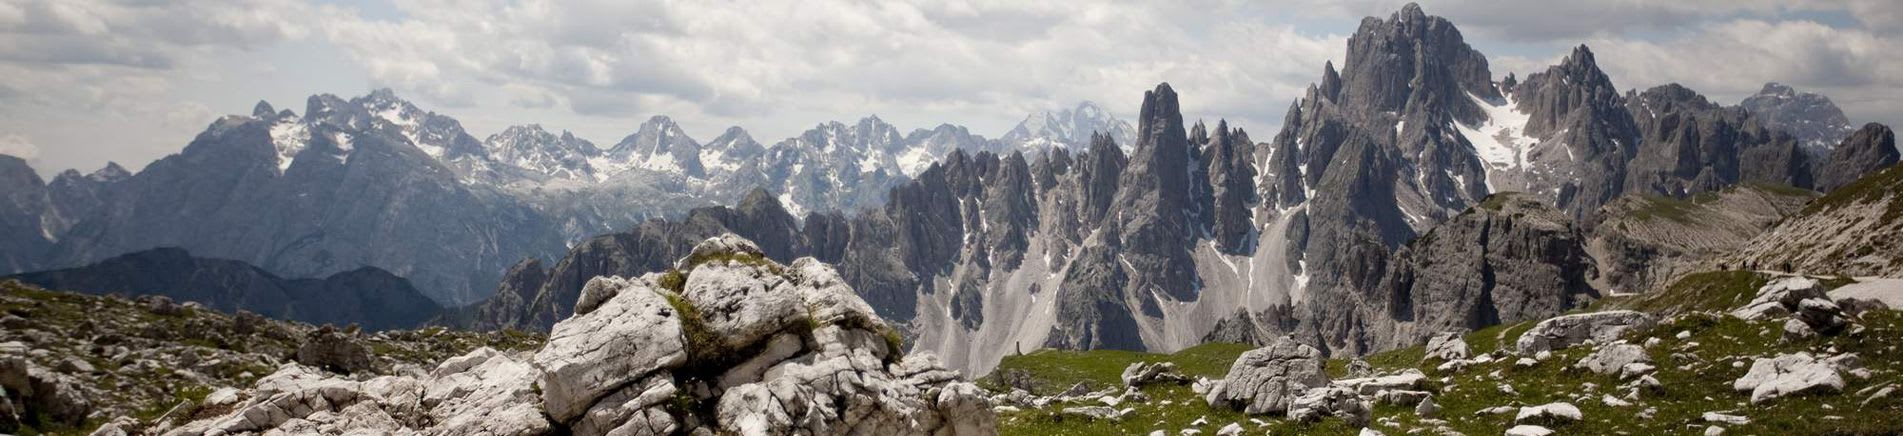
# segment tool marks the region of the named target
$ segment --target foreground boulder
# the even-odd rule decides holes
[[[1542,321],[1520,336],[1516,342],[1517,351],[1524,356],[1541,352],[1561,349],[1586,342],[1606,343],[1616,340],[1627,332],[1646,329],[1655,325],[1656,321],[1651,315],[1627,310],[1616,310],[1559,316]]]
[[[1850,319],[1842,308],[1830,298],[1824,285],[1815,279],[1803,277],[1784,277],[1773,280],[1760,288],[1752,301],[1744,306],[1733,311],[1732,315],[1745,319],[1772,319],[1789,316],[1784,328],[1786,339],[1802,339],[1820,334],[1833,335],[1842,331],[1850,323]]]
[[[78,381],[57,371],[37,365],[25,358],[0,355],[0,431],[11,432],[21,424],[18,420],[41,418],[50,419],[59,424],[74,425],[84,420],[92,410],[93,405],[83,395]],[[41,417],[20,415],[34,411],[45,414]]]
[[[508,435],[811,434],[963,435],[996,433],[996,418],[984,393],[928,355],[902,357],[894,332],[827,266],[808,257],[784,266],[765,259],[751,243],[730,235],[709,239],[671,271],[635,278],[597,277],[585,287],[574,316],[555,325],[548,344],[532,355],[513,356],[485,349],[446,361],[428,374],[356,380],[329,375],[301,365],[288,365],[233,398],[228,412],[185,424],[167,433],[179,435],[270,433],[465,434]]]
[[[1166,362],[1138,362],[1130,365],[1124,370],[1120,377],[1126,387],[1140,387],[1152,384],[1164,383],[1171,384],[1182,384],[1189,383],[1190,379],[1178,371],[1174,363]]]
[[[1733,390],[1750,393],[1750,401],[1754,404],[1789,395],[1839,392],[1846,386],[1843,373],[1860,367],[1854,355],[1848,355],[1831,358],[1818,358],[1804,351],[1770,358],[1756,359],[1746,375],[1734,381]]]
[[[1252,414],[1286,413],[1295,399],[1311,389],[1328,385],[1330,381],[1324,371],[1325,362],[1319,350],[1284,337],[1266,347],[1245,352],[1232,365],[1225,379],[1207,388],[1205,399],[1212,407],[1226,407]]]

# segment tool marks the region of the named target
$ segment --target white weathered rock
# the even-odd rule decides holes
[[[1715,412],[1706,412],[1701,415],[1702,420],[1709,423],[1719,424],[1740,425],[1750,424],[1750,420],[1746,417],[1737,415],[1732,415]]]
[[[1423,360],[1436,359],[1447,361],[1465,359],[1469,357],[1469,348],[1460,332],[1439,332],[1432,336],[1427,343]]]
[[[1120,377],[1126,387],[1138,387],[1156,383],[1166,383],[1179,384],[1190,381],[1187,377],[1178,372],[1174,363],[1168,362],[1146,362],[1135,362],[1124,369]]]
[[[1515,423],[1538,422],[1569,422],[1581,420],[1583,416],[1582,412],[1575,406],[1569,403],[1561,402],[1556,402],[1537,406],[1530,406],[1520,408],[1515,418]]]
[[[1065,415],[1070,415],[1083,417],[1091,419],[1106,420],[1119,420],[1122,416],[1117,410],[1110,407],[1102,406],[1081,406],[1077,407],[1068,407],[1061,410],[1060,412]]]
[[[1424,399],[1416,405],[1415,410],[1416,415],[1423,418],[1431,418],[1438,415],[1442,408],[1435,403],[1431,396]]]
[[[1626,376],[1621,372],[1630,364],[1650,362],[1650,358],[1643,347],[1638,345],[1622,343],[1616,343],[1600,347],[1592,353],[1582,359],[1576,366],[1598,374],[1606,375],[1619,374]]]
[[[1428,377],[1417,369],[1410,368],[1397,374],[1373,377],[1346,379],[1335,381],[1331,384],[1347,387],[1363,395],[1370,395],[1385,390],[1401,390],[1418,389]]]
[[[1734,316],[1745,319],[1761,319],[1785,316],[1791,313],[1791,309],[1796,308],[1801,300],[1812,298],[1829,298],[1819,281],[1803,277],[1782,277],[1771,281],[1759,289],[1751,302],[1732,312]]]
[[[1753,404],[1784,396],[1797,394],[1841,391],[1845,385],[1838,365],[1817,358],[1806,352],[1780,355],[1774,358],[1757,358],[1746,375],[1734,381],[1733,389],[1742,392],[1750,392]]]
[[[989,395],[927,354],[900,358],[884,334],[886,327],[830,267],[808,258],[784,268],[762,257],[729,256],[725,254],[759,255],[746,241],[724,237],[711,240],[677,265],[690,268],[682,296],[655,286],[652,278],[597,277],[583,296],[587,309],[555,325],[549,342],[528,362],[488,348],[447,360],[428,373],[416,368],[405,375],[352,381],[293,364],[260,381],[257,387],[229,397],[232,413],[183,425],[168,434],[455,434],[522,435],[558,433],[579,435],[768,434],[995,435],[996,415]],[[691,304],[707,331],[690,344],[684,336],[685,323],[669,297]],[[713,416],[678,417],[669,411],[680,398],[713,405]],[[720,355],[738,351],[753,353],[747,356]]]
[[[1424,391],[1404,390],[1383,390],[1373,394],[1374,401],[1379,404],[1389,404],[1405,406],[1413,406],[1426,400],[1432,396],[1432,393]]]
[[[545,409],[550,416],[563,422],[579,416],[598,399],[657,370],[679,366],[687,361],[687,349],[682,333],[681,316],[660,292],[644,280],[624,280],[625,287],[595,310],[560,321],[553,327],[547,345],[533,356],[535,365],[543,371],[540,382]]]
[[[796,335],[783,333],[775,336],[767,342],[766,347],[753,357],[738,365],[728,370],[719,378],[719,384],[723,389],[759,381],[761,377],[769,367],[776,365],[795,355],[803,350],[803,341]]]
[[[1219,436],[1241,436],[1244,432],[1243,427],[1237,423],[1230,423],[1217,430],[1216,435]]]
[[[1565,348],[1588,341],[1607,343],[1614,341],[1627,332],[1649,328],[1655,325],[1656,321],[1651,315],[1633,311],[1619,310],[1559,316],[1542,321],[1516,339],[1516,349],[1523,355]]]
[[[1329,384],[1323,369],[1325,362],[1315,348],[1283,338],[1268,346],[1245,352],[1232,365],[1228,374],[1221,384],[1212,386],[1205,399],[1211,406],[1237,409],[1249,414],[1281,413],[1289,410],[1290,405],[1296,398],[1311,389]]]
[[[724,340],[724,346],[736,349],[761,341],[797,322],[804,323],[805,309],[801,297],[792,287],[786,285],[784,277],[765,266],[730,261],[711,261],[695,267],[688,275],[681,296],[700,311],[700,315],[707,328]]]
[[[1290,419],[1302,422],[1314,422],[1329,416],[1340,418],[1351,426],[1358,427],[1366,426],[1371,418],[1372,412],[1372,405],[1353,390],[1342,386],[1324,386],[1310,389],[1290,404],[1288,414]]]

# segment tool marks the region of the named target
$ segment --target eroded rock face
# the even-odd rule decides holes
[[[1607,343],[1617,339],[1626,332],[1645,329],[1655,325],[1656,321],[1651,315],[1633,311],[1617,310],[1560,316],[1541,321],[1515,341],[1518,352],[1524,355],[1565,348],[1588,341]]]
[[[1232,366],[1226,378],[1209,389],[1204,399],[1212,406],[1235,408],[1249,414],[1286,413],[1294,401],[1310,389],[1327,385],[1329,381],[1323,370],[1325,362],[1318,349],[1284,338],[1268,346],[1243,353]]]
[[[606,276],[592,279],[577,304],[578,315],[555,324],[549,343],[531,356],[512,356],[485,349],[445,361],[429,374],[354,380],[327,375],[304,366],[289,365],[234,398],[231,413],[183,425],[169,434],[306,433],[573,435],[649,435],[705,432],[748,435],[795,434],[963,435],[996,433],[996,422],[988,396],[928,355],[902,357],[889,327],[826,265],[808,257],[785,266],[766,259],[751,242],[729,235],[702,243],[671,272],[635,278]]]

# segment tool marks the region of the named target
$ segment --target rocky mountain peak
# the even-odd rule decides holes
[[[1318,91],[1321,95],[1332,101],[1338,98],[1342,84],[1340,75],[1333,64],[1331,60],[1325,62],[1322,80],[1319,86]]]
[[[1827,149],[1851,133],[1854,129],[1841,109],[1825,96],[1813,93],[1800,92],[1789,86],[1775,82],[1767,82],[1757,94],[1745,98],[1740,105],[1769,128],[1789,133],[1810,149],[1817,150]]]
[[[999,138],[1005,149],[1018,149],[1033,153],[1052,148],[1064,148],[1076,152],[1088,147],[1093,133],[1104,133],[1112,136],[1120,145],[1128,147],[1134,144],[1134,131],[1128,123],[1113,116],[1107,109],[1095,102],[1086,100],[1069,109],[1037,112],[1029,115],[1015,127]]]
[[[1511,85],[1511,93],[1519,111],[1528,115],[1525,133],[1532,136],[1542,136],[1565,129],[1574,112],[1581,109],[1595,111],[1594,117],[1605,118],[1621,105],[1619,93],[1608,77],[1597,65],[1595,56],[1587,45],[1576,46],[1560,63],[1540,72],[1529,75],[1524,82]],[[1503,82],[1502,89],[1508,88],[1508,82]]]
[[[97,182],[115,182],[132,176],[133,174],[115,162],[109,161],[104,167],[87,175],[87,178]]]
[[[256,103],[252,112],[252,116],[260,118],[270,118],[276,115],[276,111],[268,102],[261,100]]]
[[[670,117],[656,114],[641,124],[636,132],[625,137],[605,152],[605,162],[598,162],[597,169],[612,168],[611,173],[617,173],[625,169],[636,168],[661,173],[678,174],[701,179],[707,175],[700,159],[701,145],[689,136]]]
[[[1441,17],[1427,15],[1416,5],[1410,4],[1385,20],[1372,17],[1364,19],[1355,34],[1350,37],[1347,57],[1342,72],[1342,103],[1350,113],[1366,116],[1370,114],[1418,112],[1431,114],[1446,113],[1463,122],[1471,122],[1484,118],[1484,114],[1465,94],[1486,98],[1498,97],[1485,56],[1472,49],[1452,23]]]
[[[1868,174],[1873,174],[1895,165],[1899,162],[1899,154],[1894,133],[1889,127],[1878,123],[1869,123],[1847,137],[1831,151],[1830,155],[1817,175],[1817,187],[1819,191],[1829,192],[1849,184]]]
[[[500,162],[544,176],[563,179],[585,180],[594,178],[595,172],[589,162],[590,158],[599,155],[600,151],[591,143],[581,139],[566,130],[558,136],[546,130],[538,124],[512,126],[484,140],[484,146],[490,156]]]

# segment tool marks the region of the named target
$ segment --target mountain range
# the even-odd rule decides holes
[[[696,208],[685,220],[655,221],[583,242],[552,267],[530,262],[513,268],[494,298],[456,319],[474,327],[545,327],[567,315],[588,276],[638,274],[664,267],[700,239],[730,231],[759,242],[768,256],[781,261],[808,255],[839,265],[842,276],[884,316],[905,328],[915,349],[935,353],[954,367],[983,374],[1005,354],[1039,348],[1173,351],[1212,340],[1257,342],[1292,334],[1326,353],[1352,355],[1421,343],[1430,333],[1551,317],[1609,294],[1639,291],[1672,271],[1604,265],[1703,261],[1710,252],[1650,239],[1624,244],[1604,222],[1625,222],[1654,209],[1613,205],[1649,199],[1684,203],[1744,186],[1760,186],[1762,216],[1729,226],[1729,247],[1742,246],[1819,191],[1896,164],[1894,140],[1876,123],[1813,151],[1794,132],[1769,126],[1837,124],[1832,115],[1808,124],[1793,119],[1833,112],[1778,105],[1782,121],[1771,122],[1744,106],[1722,106],[1678,84],[1619,92],[1584,45],[1544,72],[1495,80],[1483,55],[1466,44],[1453,24],[1411,5],[1386,18],[1367,18],[1350,40],[1344,68],[1324,64],[1320,78],[1290,109],[1280,130],[1263,143],[1223,121],[1186,123],[1176,91],[1166,83],[1144,93],[1134,143],[1096,134],[1088,147],[951,154],[893,189],[883,206],[852,213],[808,215],[803,219],[766,192],[754,192],[735,207]],[[1788,88],[1767,86],[1767,95],[1786,95]]]
[[[1,261],[14,270],[75,266],[154,247],[182,247],[197,255],[247,262],[281,277],[315,277],[372,266],[412,280],[430,298],[451,307],[438,321],[471,328],[547,328],[569,315],[590,278],[661,271],[705,238],[731,232],[756,242],[767,257],[783,263],[807,255],[838,266],[840,276],[919,350],[933,352],[954,368],[984,373],[1010,352],[1039,348],[1173,351],[1209,341],[1264,342],[1291,335],[1327,354],[1355,355],[1419,344],[1434,333],[1551,317],[1611,294],[1645,291],[1712,262],[1789,269],[1853,267],[1885,274],[1893,263],[1859,240],[1841,239],[1843,253],[1787,260],[1790,235],[1889,234],[1881,193],[1853,207],[1818,206],[1810,200],[1838,188],[1888,192],[1866,177],[1898,164],[1894,134],[1880,123],[1853,129],[1829,99],[1773,83],[1736,106],[1721,105],[1680,84],[1619,91],[1583,44],[1543,72],[1498,78],[1452,23],[1411,4],[1390,16],[1365,18],[1348,42],[1343,65],[1328,63],[1263,143],[1229,122],[1184,120],[1176,89],[1164,83],[1144,93],[1134,128],[1095,104],[1031,116],[995,140],[951,124],[906,133],[876,117],[821,124],[797,136],[764,146],[737,126],[702,144],[665,116],[652,117],[611,147],[526,124],[477,140],[450,117],[421,110],[384,89],[356,99],[311,96],[302,116],[260,103],[251,115],[222,117],[183,150],[130,175],[117,167],[43,183],[19,160],[0,160],[8,201],[0,212]]]
[[[48,184],[20,159],[0,158],[0,176],[9,200],[0,211],[0,273],[80,266],[127,253],[160,247],[179,247],[199,255],[247,262],[283,277],[318,277],[370,266],[409,278],[427,295],[446,307],[470,303],[489,296],[502,271],[524,258],[551,259],[584,238],[627,228],[650,219],[681,216],[692,207],[733,203],[755,188],[768,188],[792,211],[845,211],[880,205],[886,193],[952,151],[1080,147],[1094,129],[1126,136],[1131,128],[1091,102],[1062,112],[1033,114],[1003,139],[988,139],[951,124],[905,134],[874,115],[852,124],[829,122],[772,145],[763,145],[737,126],[703,144],[666,116],[654,116],[612,146],[600,147],[569,132],[554,133],[536,124],[513,126],[479,141],[454,118],[421,109],[386,89],[348,100],[326,94],[309,97],[302,115],[260,101],[249,115],[221,117],[182,150],[132,174],[115,164],[85,176],[69,170]]]

